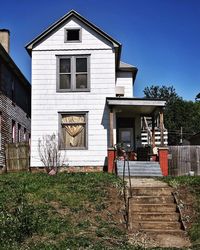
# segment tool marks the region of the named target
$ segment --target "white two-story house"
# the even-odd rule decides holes
[[[70,166],[81,166],[102,167],[107,165],[107,152],[108,148],[112,147],[117,143],[122,141],[130,145],[134,150],[142,146],[141,135],[141,117],[146,116],[151,116],[155,122],[158,115],[161,133],[161,144],[164,145],[163,118],[162,109],[166,103],[161,100],[151,100],[139,98],[135,98],[133,92],[134,81],[137,73],[137,68],[133,66],[120,61],[122,45],[103,31],[87,20],[75,11],[71,11],[47,29],[41,34],[29,43],[26,48],[32,59],[32,128],[31,151],[31,167],[41,167],[43,166],[38,153],[38,141],[42,136],[55,133],[60,135],[61,139],[58,143],[61,151],[66,153],[67,159],[66,163]],[[155,144],[155,133],[153,124],[152,133],[152,143]]]

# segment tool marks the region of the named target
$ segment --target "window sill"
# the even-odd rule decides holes
[[[76,150],[74,151],[79,150],[88,150],[88,148],[86,147],[82,148],[84,147],[77,147],[75,148],[59,148],[59,150]]]
[[[56,92],[61,93],[65,93],[78,92],[90,92],[90,89],[76,90],[63,90],[57,89]]]
[[[81,43],[83,41],[79,40],[70,40],[72,41],[68,40],[63,41],[66,43]]]

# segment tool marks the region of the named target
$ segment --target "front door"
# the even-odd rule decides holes
[[[128,147],[133,147],[133,128],[119,128],[119,140],[120,144],[121,142],[125,144]]]

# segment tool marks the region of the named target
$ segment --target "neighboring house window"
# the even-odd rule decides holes
[[[2,113],[0,110],[0,149],[1,151],[2,141]]]
[[[30,146],[31,144],[31,135],[32,134],[28,133],[28,140]]]
[[[16,123],[13,119],[12,121],[12,143],[15,143],[16,141]]]
[[[68,28],[70,29],[65,29],[65,42],[81,42],[81,29],[77,28]]]
[[[12,80],[11,94],[11,98],[13,105],[15,101],[15,82],[16,81]]]
[[[27,132],[25,127],[24,130],[24,141],[27,141]]]
[[[22,141],[21,140],[21,126],[22,125],[18,124],[18,142]]]
[[[58,57],[58,71],[57,90],[60,91],[64,91],[62,92],[69,91],[89,91],[89,56],[61,56],[63,57]]]
[[[87,113],[71,113],[69,114],[61,114],[61,148],[64,149],[86,149],[87,147]]]

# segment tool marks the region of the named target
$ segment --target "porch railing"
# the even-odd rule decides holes
[[[151,139],[147,130],[142,130],[141,133],[141,144],[144,145],[150,145],[151,143]],[[160,146],[161,144],[161,134],[160,130],[156,128],[155,131],[155,144],[156,146]],[[167,145],[168,143],[168,132],[166,129],[164,132],[164,145]]]

